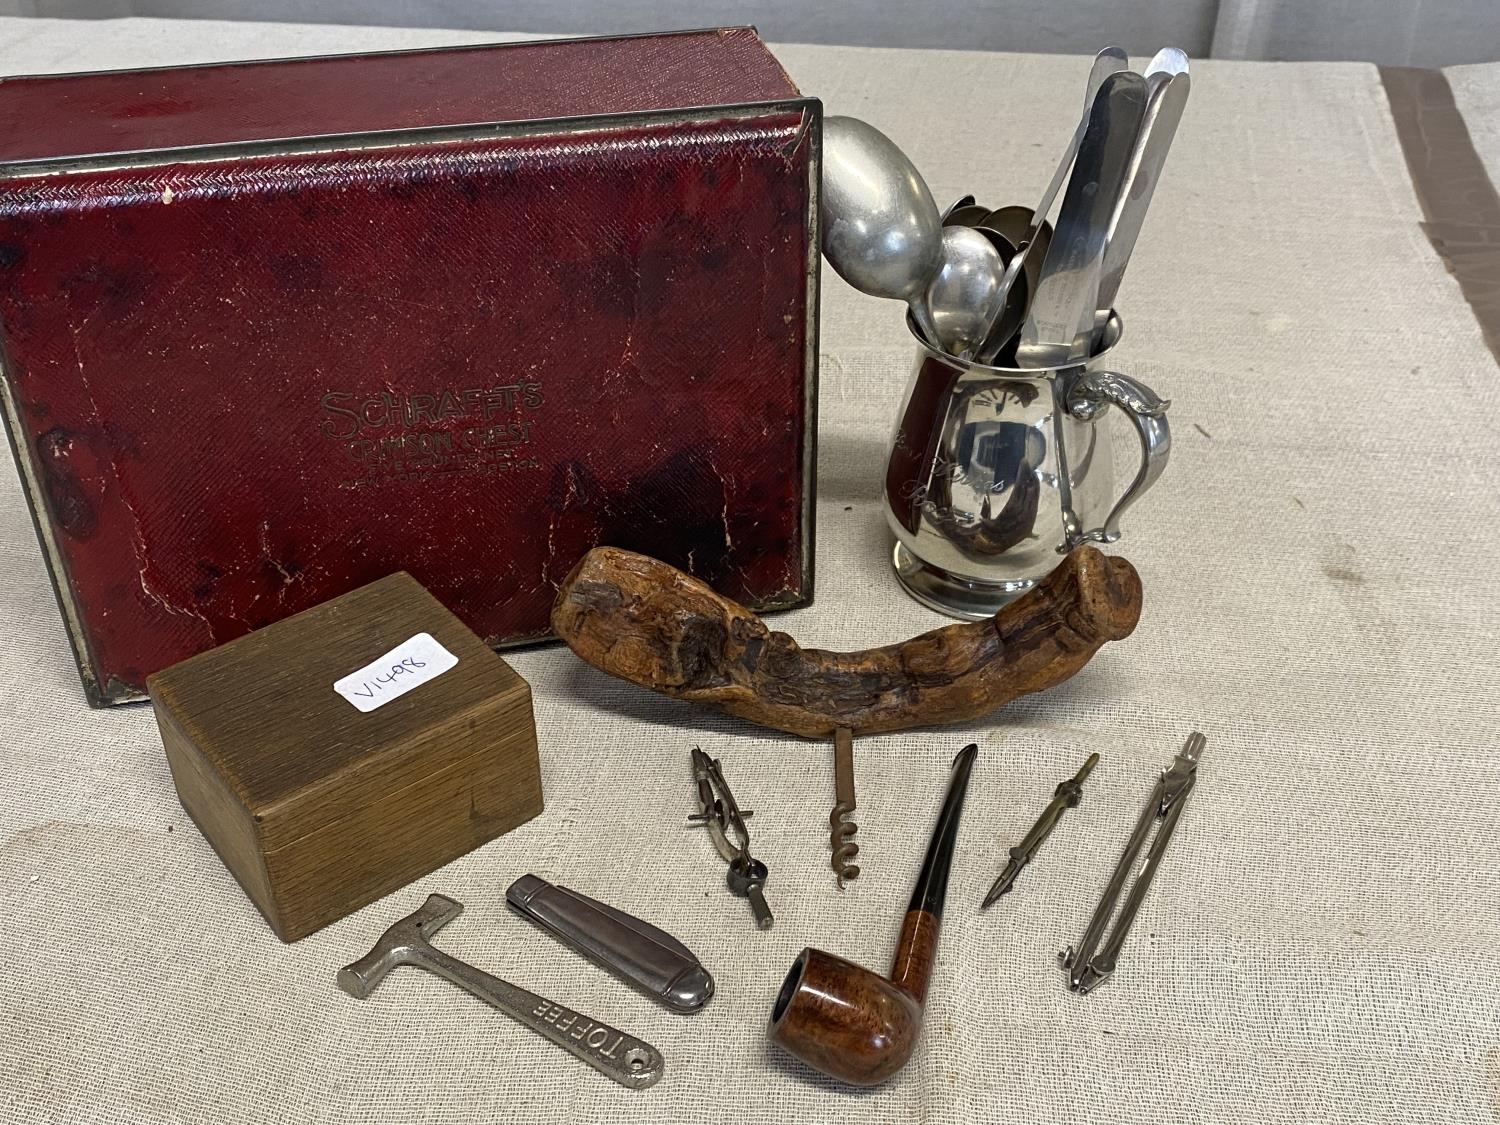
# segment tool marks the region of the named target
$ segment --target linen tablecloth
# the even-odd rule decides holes
[[[149,707],[87,710],[14,469],[0,469],[0,770],[0,915],[0,1110],[23,1122],[919,1121],[944,1122],[1487,1122],[1500,1116],[1500,769],[1496,752],[1500,448],[1493,434],[1500,380],[1472,309],[1428,237],[1379,73],[1370,65],[1194,62],[1192,99],[1119,302],[1128,327],[1118,363],[1171,400],[1172,463],[1116,545],[1142,572],[1147,602],[1139,628],[1065,685],[964,727],[873,737],[857,743],[861,877],[839,894],[827,865],[832,752],[650,695],[594,672],[557,645],[508,655],[534,688],[548,809],[532,823],[291,947],[275,939],[177,803]],[[803,90],[888,132],[925,173],[940,203],[970,191],[994,205],[1035,202],[1080,109],[1086,58],[777,46]],[[857,294],[823,271],[816,604],[774,621],[807,644],[844,649],[895,641],[942,623],[895,586],[879,499],[884,450],[911,358],[898,306]],[[770,1051],[764,1029],[782,975],[805,943],[884,970],[954,751],[980,742],[922,1040],[912,1064],[883,1089],[853,1093]],[[336,989],[333,973],[434,890],[468,905],[437,940],[444,949],[649,1040],[667,1054],[667,1077],[648,1092],[625,1091],[438,979],[406,969],[361,1004]],[[472,33],[139,20],[90,22],[0,19],[0,74],[102,68],[481,41]],[[504,888],[527,870],[636,911],[680,936],[717,975],[719,994],[699,1015],[669,1015],[507,912]],[[1157,773],[1194,727],[1209,736],[1198,787],[1112,982],[1085,999],[1067,992],[1054,956],[1081,932]],[[775,929],[756,933],[703,835],[689,830],[688,749],[697,743],[722,759],[770,868]],[[1058,782],[1095,749],[1104,761],[1016,891],[982,915],[977,902]],[[1454,81],[1459,109],[1497,105],[1500,68],[1466,68]],[[1492,118],[1472,130],[1493,175],[1500,150]]]

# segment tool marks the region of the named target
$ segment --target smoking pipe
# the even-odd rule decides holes
[[[947,792],[903,923],[889,981],[871,970],[819,950],[805,947],[790,969],[774,1004],[769,1029],[771,1041],[820,1072],[853,1085],[874,1085],[891,1077],[908,1061],[917,1043],[929,980],[935,964],[938,932],[962,809],[977,749],[972,743],[955,757]]]

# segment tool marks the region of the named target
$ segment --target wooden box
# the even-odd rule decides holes
[[[168,668],[147,681],[180,802],[284,942],[296,940],[534,817],[543,806],[530,688],[509,666],[408,574],[397,573]]]

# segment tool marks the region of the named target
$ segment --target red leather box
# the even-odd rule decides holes
[[[587,548],[605,542],[648,552],[690,570],[729,596],[765,610],[795,605],[812,594],[819,103],[803,97],[750,28],[0,80],[0,334],[6,423],[92,704],[140,698],[147,674],[397,570],[407,570],[492,645],[542,639],[555,586]]]

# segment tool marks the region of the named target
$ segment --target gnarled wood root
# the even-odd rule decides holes
[[[585,661],[608,673],[672,697],[712,706],[759,724],[809,738],[827,738],[840,726],[865,734],[974,719],[1022,695],[1052,687],[1075,675],[1104,642],[1129,636],[1138,621],[1142,600],[1140,577],[1127,561],[1085,546],[1075,549],[1042,583],[986,621],[947,626],[890,646],[846,654],[802,648],[789,635],[769,629],[760,618],[688,575],[654,558],[606,546],[589,551],[563,582],[551,616],[552,630]]]

